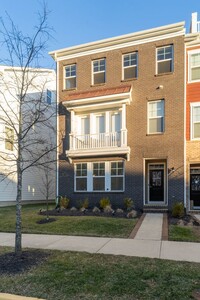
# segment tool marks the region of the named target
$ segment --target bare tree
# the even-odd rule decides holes
[[[57,104],[49,105],[45,100],[48,86],[52,80],[52,72],[49,70],[40,70],[39,61],[46,49],[47,43],[49,39],[51,30],[47,23],[48,12],[45,3],[42,8],[42,12],[38,14],[38,25],[34,27],[34,30],[31,36],[23,34],[8,15],[6,25],[3,19],[0,20],[1,25],[0,34],[2,38],[2,46],[6,48],[8,56],[2,63],[9,67],[0,67],[0,123],[3,127],[2,135],[5,140],[5,149],[1,149],[0,153],[1,165],[1,176],[4,179],[11,176],[15,176],[17,192],[16,195],[16,226],[15,253],[20,256],[22,248],[21,221],[21,209],[23,178],[23,174],[30,168],[35,168],[42,165],[48,164],[52,161],[55,161],[55,151],[56,147],[54,137],[55,137],[56,123],[55,108]]]
[[[46,202],[46,219],[48,222],[49,218],[49,201],[52,197],[53,194],[54,196],[55,187],[56,189],[55,184],[56,180],[55,179],[56,176],[54,167],[52,167],[51,159],[51,154],[50,152],[46,155],[47,157],[47,158],[50,162],[51,163],[46,163],[40,167],[42,171],[42,184],[41,193],[45,196]],[[48,151],[48,148],[46,148],[46,151]]]

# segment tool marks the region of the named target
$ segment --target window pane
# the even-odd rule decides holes
[[[200,121],[200,106],[196,106],[198,107],[193,107],[193,118],[194,122],[196,122]]]
[[[87,191],[87,178],[76,178],[76,190],[79,191]]]
[[[102,73],[98,73],[94,74],[94,84],[98,84],[105,83],[105,72],[100,72]]]
[[[93,190],[95,190],[104,191],[105,189],[105,178],[103,177],[94,177],[93,180]]]
[[[123,177],[112,177],[111,180],[111,188],[112,192],[114,190],[123,190]]]
[[[153,118],[149,120],[149,133],[154,133],[163,132],[163,118]]]
[[[169,61],[163,61],[158,63],[158,74],[170,72],[172,72],[172,60],[167,60]]]
[[[194,138],[200,138],[200,123],[194,123]]]
[[[76,77],[74,77],[66,79],[66,89],[75,88],[76,86]]]
[[[137,68],[136,66],[134,67],[129,67],[124,69],[124,77],[125,81],[127,79],[133,78],[137,78]]]
[[[191,80],[196,80],[200,79],[200,67],[195,67],[197,68],[192,68],[191,71]]]
[[[191,55],[191,64],[192,68],[194,66],[199,66],[200,64],[200,53],[195,54]]]

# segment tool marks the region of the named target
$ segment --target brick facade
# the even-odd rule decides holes
[[[126,124],[128,132],[128,145],[131,149],[130,160],[125,160],[125,192],[96,193],[92,192],[74,193],[74,166],[68,159],[65,154],[69,146],[70,120],[70,114],[64,109],[59,119],[59,127],[64,136],[60,150],[59,173],[59,194],[68,196],[74,203],[87,197],[91,206],[96,205],[103,196],[108,196],[111,200],[114,207],[122,205],[124,197],[131,197],[134,201],[138,210],[143,208],[147,192],[146,190],[147,162],[158,162],[165,163],[167,208],[171,208],[172,202],[178,200],[183,202],[184,196],[184,97],[184,36],[179,36],[167,39],[162,39],[157,41],[140,44],[130,47],[89,55],[63,60],[59,62],[59,97],[61,102],[68,100],[69,95],[79,92],[91,91],[130,84],[132,87],[132,103],[127,106],[126,115]],[[148,135],[147,130],[147,101],[164,99],[165,107],[165,129],[163,134]],[[174,72],[161,75],[156,75],[156,47],[168,45],[174,45]],[[139,56],[138,71],[138,78],[126,81],[122,81],[122,55],[128,53],[137,51]],[[106,83],[102,85],[91,86],[91,61],[99,58],[106,58]],[[77,66],[77,90],[63,90],[63,66],[75,63]],[[107,157],[99,157],[95,159],[99,161],[106,160],[113,157],[112,153]],[[158,87],[163,85],[163,89]],[[170,173],[170,169],[174,171]]]

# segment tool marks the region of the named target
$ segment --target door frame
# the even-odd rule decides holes
[[[189,166],[189,187],[188,191],[189,197],[188,196],[189,204],[189,210],[198,210],[196,211],[200,210],[200,206],[194,206],[191,202],[191,198],[190,200],[191,196],[191,169],[200,169],[200,163],[190,163]]]
[[[166,206],[168,203],[168,198],[167,196],[168,194],[167,189],[168,191],[168,187],[167,178],[168,180],[167,171],[167,161],[163,159],[145,159],[144,162],[144,178],[143,182],[144,186],[143,191],[144,189],[144,205],[151,205]],[[164,197],[163,201],[150,201],[150,195],[149,186],[150,180],[149,173],[151,164],[152,165],[163,165],[164,175]]]

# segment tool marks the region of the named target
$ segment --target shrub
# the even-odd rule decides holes
[[[79,201],[79,208],[82,209],[82,208],[87,209],[89,206],[89,202],[88,198],[86,198],[82,201]]]
[[[129,209],[133,208],[133,200],[131,198],[127,197],[125,198],[124,199],[124,204],[127,210],[131,210]]]
[[[93,213],[98,214],[100,213],[100,209],[99,208],[95,206],[93,209]]]
[[[111,213],[115,213],[114,212],[111,206],[110,205],[106,205],[108,206],[105,206],[103,210],[104,210],[104,213],[109,213],[107,214]]]
[[[180,218],[184,216],[185,212],[184,211],[184,206],[182,202],[178,202],[174,203],[174,204],[172,208],[172,216],[176,218]]]
[[[100,201],[100,206],[103,210],[106,206],[110,206],[110,201],[108,197],[103,197]]]
[[[63,208],[67,209],[67,208],[69,205],[70,200],[65,196],[64,197],[62,196],[60,200],[60,207]]]

